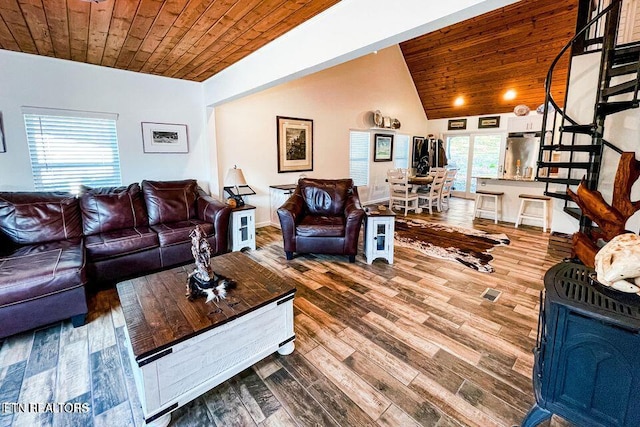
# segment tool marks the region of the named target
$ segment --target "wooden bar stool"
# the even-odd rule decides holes
[[[548,225],[547,219],[548,215],[548,203],[551,199],[547,196],[539,195],[524,194],[520,194],[519,197],[521,200],[521,202],[515,226],[517,229],[522,219],[539,220],[543,221],[543,232],[546,232]],[[526,206],[524,205],[528,202],[531,205],[538,203],[542,204],[542,215],[538,215],[530,213],[525,213]]]
[[[476,190],[476,197],[474,213],[474,218],[478,217],[478,214],[481,213],[493,214],[494,222],[496,224],[498,223],[499,211],[502,212],[502,200],[503,192],[496,192],[480,190]],[[483,203],[485,198],[492,199],[493,201],[493,209],[483,209]]]

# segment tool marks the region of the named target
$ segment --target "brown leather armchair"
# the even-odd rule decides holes
[[[277,210],[281,225],[284,242],[284,248],[287,260],[292,259],[294,252],[301,253],[348,254],[350,262],[354,262],[357,251],[359,234],[364,216],[356,188],[351,179],[326,180],[305,178],[299,180],[296,190],[283,206]]]

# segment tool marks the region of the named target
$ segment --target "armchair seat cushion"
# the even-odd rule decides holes
[[[33,245],[20,246],[8,252],[0,254],[0,307],[23,302],[83,286],[86,282],[84,252],[81,238],[72,239]]]
[[[160,246],[164,247],[185,242],[190,241],[189,235],[196,225],[200,225],[208,238],[214,234],[214,225],[211,223],[195,219],[191,219],[191,220],[159,224],[150,227],[158,234]]]
[[[88,258],[92,261],[97,261],[133,253],[154,248],[159,246],[159,242],[158,235],[148,227],[143,226],[117,230],[109,231],[88,236],[84,240]]]
[[[302,237],[344,237],[345,233],[345,216],[316,216],[306,215],[296,227],[296,235]]]

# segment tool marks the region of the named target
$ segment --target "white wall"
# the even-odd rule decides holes
[[[312,119],[314,127],[314,170],[305,174],[310,177],[323,178],[343,178],[349,176],[349,129],[370,129],[370,112],[378,109],[385,115],[398,118],[403,126],[398,132],[413,135],[426,135],[426,117],[398,45],[383,50],[297,80],[215,107],[215,120],[218,168],[210,180],[223,180],[227,170],[235,165],[242,168],[248,183],[259,194],[249,197],[248,202],[257,206],[257,224],[263,224],[269,221],[269,185],[296,183],[299,173],[277,173],[276,115]],[[388,190],[385,181],[387,169],[393,167],[391,162],[371,163],[370,186],[358,188],[363,201],[384,198]]]
[[[164,180],[190,178],[198,179],[206,188],[210,176],[209,153],[206,136],[205,114],[202,84],[125,71],[51,58],[0,50],[0,110],[3,116],[7,153],[0,153],[0,190],[33,190],[34,186],[21,107],[27,106],[113,113],[119,113],[117,127],[123,184],[149,179],[160,179]],[[144,122],[154,122],[188,124],[189,154],[144,154],[140,124]]]
[[[343,63],[371,52],[392,46],[407,40],[516,2],[516,0],[451,0],[438,2],[419,0],[405,0],[391,3],[387,0],[343,0],[209,79],[205,83],[205,97],[207,105],[216,105]]]

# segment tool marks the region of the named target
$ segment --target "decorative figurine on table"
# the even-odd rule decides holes
[[[226,298],[227,290],[234,288],[236,284],[234,281],[213,272],[210,265],[211,251],[210,245],[206,239],[206,234],[199,224],[190,233],[192,244],[191,250],[195,261],[196,269],[187,276],[186,296],[191,300],[203,296],[207,297],[206,302],[215,301]]]

